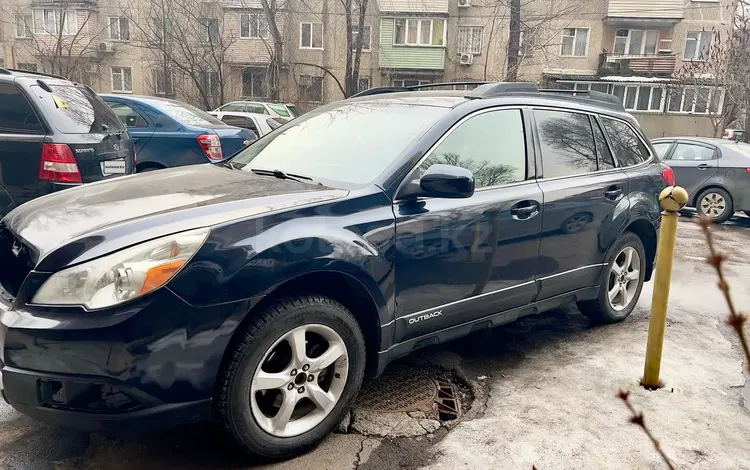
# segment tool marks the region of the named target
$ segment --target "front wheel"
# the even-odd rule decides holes
[[[325,297],[317,296],[303,296],[284,300],[266,309],[255,317],[241,338],[235,345],[230,359],[222,372],[217,409],[226,429],[240,447],[250,454],[268,458],[288,458],[305,452],[322,440],[341,420],[354,400],[363,380],[365,361],[365,342],[358,324],[351,313],[341,304]]]
[[[581,312],[597,323],[612,323],[622,321],[628,317],[633,310],[640,296],[644,282],[646,266],[646,255],[642,242],[638,236],[631,232],[626,232],[617,240],[605,270],[600,287],[599,295],[597,299],[579,302],[578,307]]]

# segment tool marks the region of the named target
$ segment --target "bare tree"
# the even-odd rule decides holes
[[[346,52],[346,66],[345,71],[346,83],[344,93],[345,97],[351,96],[359,91],[359,75],[363,43],[363,39],[368,0],[341,0],[345,10],[347,47]],[[353,15],[356,14],[357,33],[355,37],[353,29],[354,21]]]
[[[521,0],[510,0],[510,9],[509,36],[507,48],[507,57],[506,64],[507,68],[506,81],[513,82],[517,81],[520,52],[521,28]]]

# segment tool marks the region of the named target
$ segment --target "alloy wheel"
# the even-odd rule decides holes
[[[727,203],[724,197],[720,194],[711,192],[706,194],[701,198],[700,205],[700,211],[707,216],[714,219],[721,217],[724,213],[726,211]]]
[[[331,328],[318,324],[309,324],[292,329],[276,341],[265,353],[253,376],[250,389],[250,404],[253,417],[264,431],[276,437],[291,437],[306,433],[321,423],[331,412],[341,397],[346,384],[349,367],[348,351],[342,338]]]
[[[619,252],[614,261],[610,270],[607,287],[607,296],[612,309],[616,311],[622,311],[628,306],[635,296],[638,290],[640,279],[641,259],[636,249],[630,246],[626,246]]]

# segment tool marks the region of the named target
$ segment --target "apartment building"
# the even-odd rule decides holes
[[[270,18],[257,0],[6,0],[1,6],[0,58],[7,67],[61,71],[101,92],[172,95],[207,109],[237,98],[269,99],[269,67],[278,48],[273,39],[273,25],[281,35],[280,100],[296,103],[304,110],[344,97],[347,54],[347,17],[342,0],[274,0]],[[553,87],[606,92],[618,96],[652,137],[675,134],[710,135],[715,131],[711,117],[723,107],[723,90],[718,87],[690,87],[676,82],[685,64],[704,60],[714,40],[727,37],[732,21],[734,0],[524,0],[521,12],[522,25],[518,61],[518,78]],[[358,88],[457,81],[504,80],[507,71],[509,3],[492,0],[352,0],[353,35],[362,37]],[[364,27],[359,31],[358,18],[361,7],[366,7]]]

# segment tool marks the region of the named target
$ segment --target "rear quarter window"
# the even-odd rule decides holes
[[[8,133],[39,134],[43,133],[43,127],[34,110],[21,89],[11,83],[0,83],[0,132]]]
[[[620,167],[625,167],[637,165],[649,159],[649,151],[635,132],[628,124],[601,116],[602,123],[611,143],[613,151]]]
[[[115,131],[124,131],[125,127],[110,108],[94,93],[86,87],[71,84],[65,85],[49,84],[50,92],[37,85],[33,85],[31,89],[35,100],[41,104],[50,123],[61,133],[71,134],[108,133]]]

